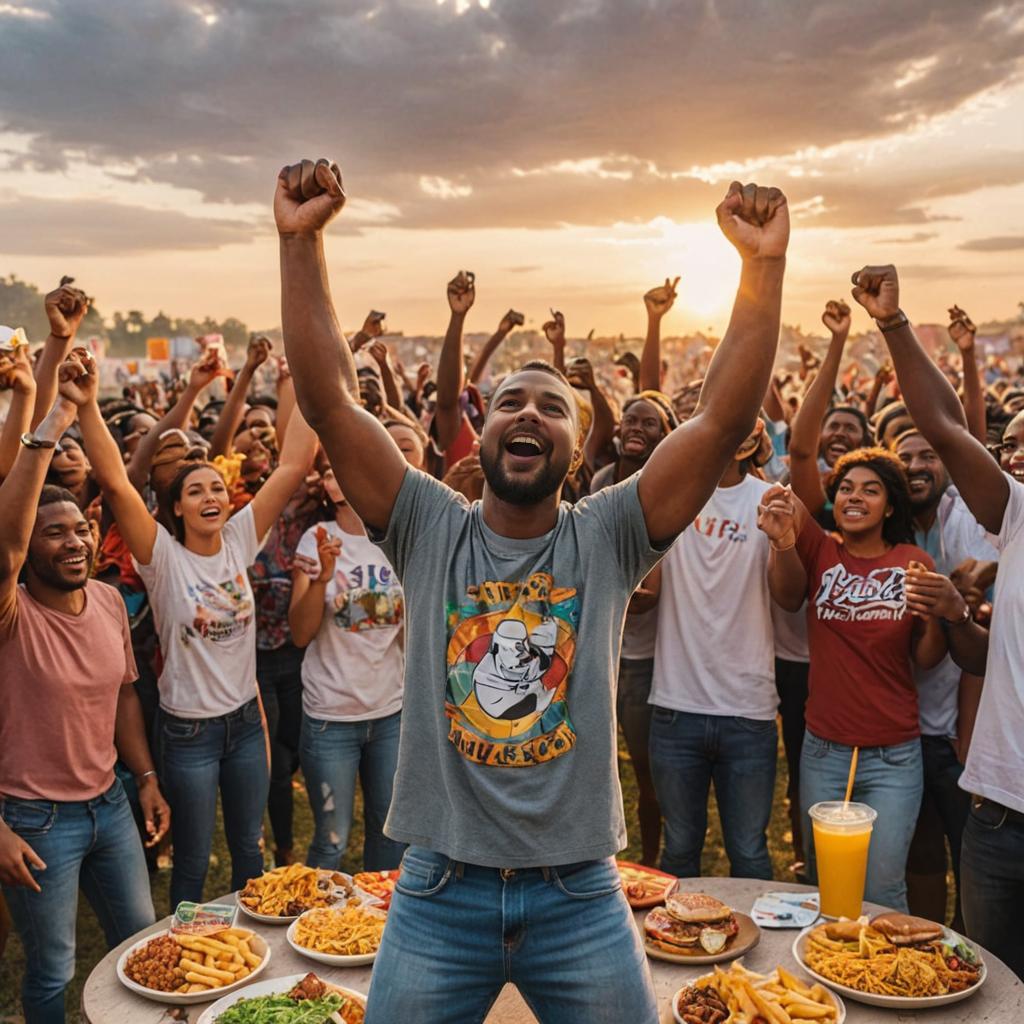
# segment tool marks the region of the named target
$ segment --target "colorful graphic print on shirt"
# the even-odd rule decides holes
[[[187,647],[196,637],[216,643],[232,640],[244,632],[253,618],[254,607],[245,575],[239,573],[233,579],[220,584],[201,583],[188,585],[188,595],[195,603],[195,615],[191,626],[183,625],[181,629],[181,641]]]
[[[876,568],[864,576],[850,571],[840,562],[823,572],[814,603],[817,619],[846,622],[859,621],[902,620],[906,612],[904,585],[906,571],[904,567],[892,566]]]
[[[404,609],[403,593],[390,566],[371,564],[357,566],[348,573],[338,571],[335,575],[335,584],[338,589],[332,601],[332,622],[340,628],[352,632],[399,626],[402,622]]]
[[[446,713],[450,719],[449,740],[468,761],[502,767],[530,767],[567,754],[576,744],[576,733],[569,716],[568,692],[575,652],[580,599],[575,589],[556,589],[551,574],[537,572],[524,582],[488,581],[468,588],[463,602],[447,609],[448,627]]]

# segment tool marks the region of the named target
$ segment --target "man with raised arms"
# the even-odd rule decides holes
[[[777,341],[789,220],[785,197],[776,189],[734,183],[717,209],[718,224],[742,257],[740,285],[728,330],[715,355],[694,417],[660,444],[640,473],[572,506],[560,502],[562,486],[583,452],[576,403],[565,376],[541,360],[507,376],[492,398],[479,444],[485,481],[483,500],[472,505],[426,474],[410,469],[384,427],[359,406],[355,366],[338,325],[328,287],[321,232],[346,202],[338,167],[321,159],[288,166],[279,175],[274,206],[280,236],[284,338],[300,407],[321,438],[342,489],[403,580],[407,602],[407,670],[399,764],[386,833],[408,845],[370,991],[367,1023],[481,1021],[506,981],[514,983],[540,1021],[655,1022],[658,1014],[648,969],[612,859],[626,841],[617,771],[614,685],[625,606],[635,588],[709,498],[738,445],[750,433],[769,380]],[[493,701],[498,676],[518,701]]]
[[[985,679],[967,761],[958,783],[972,798],[961,846],[961,898],[967,934],[1003,959],[1020,977],[1024,978],[1024,944],[1020,939],[1020,923],[1024,908],[1024,636],[1020,627],[1024,603],[1024,484],[1003,470],[969,428],[963,405],[946,377],[921,346],[899,303],[899,283],[895,266],[868,266],[853,274],[853,295],[876,321],[886,341],[907,408],[918,430],[941,460],[971,513],[990,535],[1000,555],[989,634],[973,622],[969,607],[961,601],[952,621],[946,621],[950,653],[960,667]],[[920,575],[908,578],[908,600],[918,608],[938,607],[945,581]]]

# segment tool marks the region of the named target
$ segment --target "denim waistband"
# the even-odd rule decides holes
[[[103,802],[108,801],[124,786],[116,774],[114,780],[108,788],[95,797],[86,800],[70,801],[57,801],[44,797],[17,797],[0,794],[0,812],[6,804],[46,803],[58,807],[62,807],[70,809],[77,808],[92,808]]]
[[[211,716],[205,716],[198,718],[190,718],[176,715],[162,707],[159,708],[160,715],[180,721],[186,722],[203,721],[230,721],[240,718],[248,708],[258,704],[258,698],[255,696],[249,700],[235,710],[221,715]]]

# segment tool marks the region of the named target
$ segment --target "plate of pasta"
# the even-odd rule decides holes
[[[941,1006],[971,997],[985,981],[987,970],[976,948],[960,935],[941,925],[898,913],[886,913],[871,919],[845,920],[812,926],[799,933],[791,950],[802,967],[817,980],[857,1002],[894,1009],[913,1009]]]
[[[354,904],[343,907],[320,908],[307,911],[289,926],[286,937],[291,947],[301,955],[330,966],[357,966],[372,963],[380,945],[387,914],[376,908]]]

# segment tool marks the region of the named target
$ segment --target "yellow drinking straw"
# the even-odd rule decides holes
[[[858,760],[859,747],[855,746],[852,755],[844,801],[844,810],[848,809],[853,787]]]

